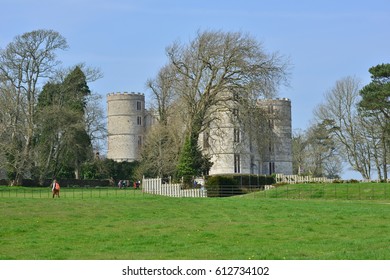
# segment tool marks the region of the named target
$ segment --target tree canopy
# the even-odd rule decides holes
[[[92,152],[91,141],[86,130],[85,118],[84,118],[86,103],[86,99],[90,92],[85,75],[78,66],[65,77],[63,82],[58,84],[48,83],[45,85],[38,99],[37,107],[39,118],[38,129],[39,133],[36,138],[36,148],[39,152],[40,164],[41,168],[40,177],[45,179],[48,175],[53,176],[57,176],[66,170],[71,170],[76,172],[75,177],[78,178],[80,164],[87,159],[92,156]]]
[[[66,39],[57,32],[52,30],[35,30],[15,37],[13,41],[7,45],[5,49],[0,49],[0,73],[1,91],[6,92],[12,101],[12,108],[5,106],[0,110],[6,110],[9,117],[4,124],[10,131],[5,131],[1,136],[1,144],[3,155],[6,159],[6,164],[4,164],[9,176],[18,184],[25,177],[30,176],[33,165],[33,140],[35,136],[36,120],[35,109],[39,92],[39,86],[42,81],[53,76],[57,67],[59,62],[56,58],[56,51],[63,50],[68,47]]]
[[[38,29],[18,36],[3,49],[0,49],[0,169],[5,170],[12,184],[20,184],[24,178],[37,178],[44,179],[48,176],[78,177],[81,163],[89,159],[92,153],[91,142],[91,137],[98,135],[95,129],[102,129],[100,123],[102,113],[89,107],[91,93],[86,82],[95,80],[101,77],[100,70],[92,69],[82,64],[66,69],[60,69],[60,62],[57,58],[57,52],[69,48],[66,39],[59,33],[53,30]]]

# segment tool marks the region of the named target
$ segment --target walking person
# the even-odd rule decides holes
[[[52,185],[52,191],[53,197],[52,195],[53,199],[55,196],[56,194],[59,199],[60,195],[60,186],[57,180],[55,179],[54,178]]]

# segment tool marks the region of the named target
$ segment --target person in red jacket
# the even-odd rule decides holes
[[[54,199],[55,195],[57,195],[59,199],[60,195],[60,186],[56,179],[54,179],[52,185],[52,191],[53,197]]]

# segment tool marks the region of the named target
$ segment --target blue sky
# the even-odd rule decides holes
[[[355,76],[361,79],[363,84],[367,84],[370,80],[368,69],[377,64],[390,62],[390,0],[373,0],[369,1],[355,0],[321,0],[317,1],[307,0],[244,0],[240,1],[222,0],[145,0],[71,0],[67,1],[0,0],[0,47],[4,48],[17,35],[40,28],[56,30],[66,38],[70,47],[67,51],[57,53],[65,67],[84,61],[87,65],[100,68],[105,77],[89,85],[92,90],[104,96],[109,92],[146,92],[145,85],[146,80],[155,76],[158,71],[167,61],[164,49],[176,40],[186,43],[193,38],[198,30],[246,31],[263,44],[266,50],[270,52],[277,51],[290,59],[292,66],[291,70],[290,87],[281,87],[279,93],[279,97],[286,97],[292,99],[293,129],[306,129],[310,123],[313,109],[323,100],[323,94],[334,86],[336,81],[347,76]]]

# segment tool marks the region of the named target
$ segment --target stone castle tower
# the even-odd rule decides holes
[[[145,125],[145,98],[143,94],[139,93],[126,93],[111,93],[107,95],[107,113],[108,121],[107,125],[108,135],[108,147],[107,158],[117,161],[129,161],[129,162],[137,160],[139,156],[139,151],[144,141]]]

